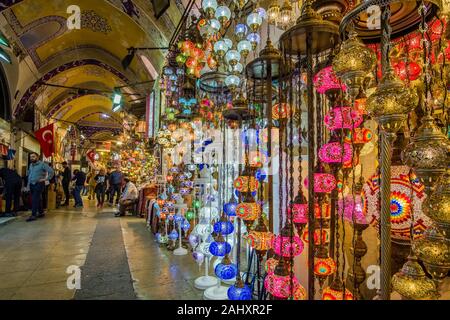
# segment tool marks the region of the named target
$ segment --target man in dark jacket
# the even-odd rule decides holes
[[[81,208],[83,207],[83,203],[81,195],[81,192],[84,187],[84,185],[86,181],[86,174],[80,170],[74,170],[74,175],[72,179],[73,180],[75,180],[74,195],[75,203],[74,207],[76,208],[80,207]]]
[[[8,168],[0,168],[0,178],[2,178],[4,182],[5,209],[5,216],[15,216],[19,210],[22,183],[22,179],[16,171]],[[13,211],[11,211],[11,206],[14,202]]]
[[[71,173],[67,162],[65,160],[62,164],[63,166],[62,181],[62,185],[65,196],[65,201],[63,205],[64,206],[68,206],[69,204],[70,194],[69,187],[71,179]]]
[[[119,202],[119,198],[120,198],[123,180],[123,175],[121,171],[117,168],[110,174],[109,179],[109,180],[111,191],[109,202],[111,206],[112,205],[114,201],[114,197],[117,193],[115,204],[117,205]]]

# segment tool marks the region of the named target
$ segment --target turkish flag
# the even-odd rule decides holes
[[[96,153],[94,149],[91,149],[91,150],[87,152],[86,156],[88,160],[92,163],[96,162],[95,161],[95,155]]]
[[[53,154],[55,149],[54,146],[55,146],[54,141],[54,124],[52,123],[36,131],[35,134],[36,138],[39,142],[41,147],[42,153],[43,153],[45,157],[49,157]]]

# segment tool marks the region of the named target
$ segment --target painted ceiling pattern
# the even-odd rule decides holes
[[[57,119],[74,122],[85,127],[92,127],[91,132],[102,130],[120,130],[119,119],[114,118],[111,109],[111,96],[113,88],[137,82],[150,80],[154,77],[148,72],[143,63],[137,56],[126,71],[121,68],[121,60],[126,56],[128,47],[166,47],[176,26],[181,18],[180,6],[182,2],[173,3],[162,17],[155,19],[151,2],[147,0],[66,0],[51,1],[45,0],[2,0],[0,4],[0,13],[4,16],[16,37],[14,42],[31,58],[38,72],[36,81],[25,88],[19,88],[19,98],[14,107],[14,117],[20,117],[24,110],[34,104],[51,119]],[[75,4],[81,8],[81,30],[69,30],[67,26],[67,7]],[[164,62],[164,51],[142,51],[141,53],[149,60],[155,70],[160,70]],[[64,88],[49,87],[43,83],[73,87],[89,88],[104,91],[104,93],[93,94]],[[132,94],[129,99],[145,94],[147,88],[127,88],[127,92]],[[108,114],[110,118],[103,118],[101,114]]]

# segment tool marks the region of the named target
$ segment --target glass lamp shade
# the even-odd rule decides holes
[[[202,9],[206,12],[209,17],[213,17],[218,5],[216,0],[203,0],[202,3]]]
[[[271,273],[266,276],[264,283],[266,290],[273,296],[280,299],[286,299],[290,297],[293,292],[293,300],[304,300],[306,297],[306,292],[304,288],[300,284],[295,276],[291,279],[290,275],[282,276],[276,275],[275,273]],[[290,286],[292,282],[293,287]]]
[[[355,110],[350,107],[344,106],[337,106],[332,109],[325,115],[324,120],[325,126],[330,130],[353,129],[359,127],[363,121],[363,117],[361,113]]]
[[[352,143],[358,145],[364,144],[369,142],[372,140],[373,136],[372,132],[369,129],[365,128],[356,128],[352,131],[348,131],[345,137],[344,138],[344,142],[347,143],[351,144]]]
[[[334,260],[332,258],[328,257],[324,258],[320,258],[316,257],[314,263],[314,274],[319,277],[327,277],[332,274],[336,273],[336,264]]]
[[[231,41],[229,38],[223,38],[222,41],[224,41],[229,51],[231,49],[233,45],[232,39]]]
[[[221,57],[223,57],[226,53],[228,51],[228,47],[226,43],[222,40],[218,40],[214,45],[214,51]]]
[[[314,176],[314,192],[319,193],[329,193],[335,188],[337,183],[335,178],[332,174],[324,173],[315,173]],[[304,182],[305,182],[305,187],[309,186],[308,185],[308,179],[306,178]]]
[[[198,251],[204,254],[206,258],[207,256],[209,259],[212,255],[210,251],[210,247],[211,243],[205,242],[201,243],[200,243],[198,247]]]
[[[251,288],[247,285],[242,283],[242,287],[237,284],[235,284],[228,289],[227,294],[229,300],[251,300],[252,298],[252,292]]]
[[[186,220],[184,220],[181,224],[181,229],[186,232],[187,231],[190,229],[190,223]]]
[[[260,168],[258,169],[257,170],[255,176],[257,180],[261,182],[265,181],[265,180],[267,177],[267,175],[265,171],[261,168]]]
[[[272,115],[273,119],[277,120],[280,119],[285,119],[289,117],[290,116],[292,116],[293,112],[290,107],[289,104],[285,103],[278,103],[272,106]]]
[[[249,40],[245,40],[245,39],[238,42],[237,48],[241,55],[245,58],[247,57],[252,48],[252,46]]]
[[[258,251],[262,251],[263,252],[267,251],[272,248],[272,243],[274,235],[270,232],[262,232],[253,230],[248,233],[247,237],[247,241],[252,248]]]
[[[225,84],[231,89],[233,89],[237,88],[240,84],[240,78],[238,76],[234,75],[228,75],[225,80]]]
[[[335,89],[338,90],[346,90],[346,86],[338,80],[331,66],[329,66],[320,70],[314,77],[313,82],[317,92],[324,95],[327,91]]]
[[[228,220],[224,221],[221,220],[221,221],[216,222],[213,227],[214,232],[217,233],[221,233],[222,235],[226,235],[231,234],[234,230],[234,225],[229,221]]]
[[[297,236],[293,236],[292,238],[289,236],[278,235],[273,238],[272,245],[274,251],[277,255],[285,257],[297,256],[301,254],[304,248],[304,245],[301,239]]]
[[[200,239],[199,235],[192,233],[191,233],[188,238],[188,240],[191,246],[194,248],[200,243]]]
[[[237,274],[237,268],[236,264],[232,263],[228,263],[220,262],[215,268],[215,272],[216,276],[222,280],[229,280],[235,278]]]
[[[347,195],[344,199],[338,199],[338,212],[340,217],[344,213],[344,220],[351,222],[349,223],[368,224],[367,220],[364,214],[363,208],[364,204],[361,195],[355,195],[355,198],[351,195]]]
[[[286,0],[285,0],[282,7],[281,6],[279,21],[280,26],[286,28],[293,22],[293,9],[289,2]]]
[[[254,32],[247,35],[247,40],[251,43],[253,51],[254,50],[255,50],[257,46],[260,42],[260,35],[258,33],[254,33]]]
[[[169,233],[168,238],[173,241],[177,239],[178,239],[178,232],[175,230],[173,230]]]
[[[279,18],[280,14],[280,7],[277,1],[272,1],[267,10],[267,19],[269,24],[276,24]]]
[[[275,271],[276,266],[279,264],[279,260],[275,258],[269,258],[268,260],[267,258],[265,265],[265,269],[268,274],[274,273]],[[288,272],[290,273],[292,268],[291,267],[290,265],[287,265]]]
[[[205,256],[202,252],[196,251],[194,251],[192,255],[192,256],[197,263],[197,264],[201,265],[203,262],[205,258]]]
[[[353,300],[353,295],[346,287],[345,290],[345,297],[343,293],[344,292],[344,288],[341,289],[343,290],[337,290],[331,287],[327,287],[323,289],[322,298],[322,300]]]
[[[231,246],[228,242],[224,241],[215,241],[210,244],[209,249],[210,253],[215,256],[222,256],[222,257],[231,252]]]
[[[236,208],[236,212],[237,216],[244,220],[252,221],[257,219],[260,213],[260,206],[255,202],[243,202],[238,204]]]
[[[234,180],[233,184],[234,188],[240,192],[253,192],[257,190],[258,188],[259,183],[255,176],[239,176]]]
[[[266,10],[262,7],[259,7],[255,9],[255,13],[256,11],[262,19],[266,19],[267,18],[267,14]]]
[[[330,233],[329,229],[325,229],[319,230],[321,229],[315,229],[314,232],[314,244],[317,246],[323,245],[329,243],[330,239]],[[306,227],[303,231],[301,238],[302,239],[304,243],[309,243],[309,238],[308,227]]]
[[[240,61],[241,57],[240,53],[236,50],[230,50],[226,53],[225,58],[226,62],[230,65],[233,66],[237,64]]]
[[[236,216],[236,211],[237,203],[233,201],[231,201],[226,203],[225,202],[223,209],[226,215],[229,216]]]
[[[256,32],[260,27],[262,23],[262,19],[258,13],[256,12],[252,12],[247,18],[247,24],[253,32]]]
[[[247,25],[243,24],[244,23],[240,23],[235,26],[235,35],[240,39],[244,38],[247,34],[248,33],[248,29]]]
[[[211,28],[214,32],[218,32],[220,30],[221,26],[220,22],[216,19],[211,19],[209,23],[209,24]]]
[[[231,16],[231,12],[229,8],[226,6],[221,6],[217,8],[215,12],[215,18],[220,21],[222,25],[226,25],[229,20]]]
[[[243,69],[243,65],[242,64],[238,62],[237,64],[231,66],[231,64],[229,70],[232,74],[236,75],[240,75],[238,74],[242,73]]]
[[[177,224],[182,222],[184,219],[184,217],[178,214],[174,216],[174,219]]]
[[[322,145],[320,148],[318,154],[320,160],[325,163],[338,163],[347,162],[351,160],[353,151],[351,145],[347,143],[342,144],[339,142],[332,142]]]

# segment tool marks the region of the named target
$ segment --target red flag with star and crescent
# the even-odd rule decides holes
[[[52,123],[36,131],[35,134],[36,138],[40,144],[42,152],[43,153],[45,157],[49,157],[55,152],[54,133],[54,123]]]

